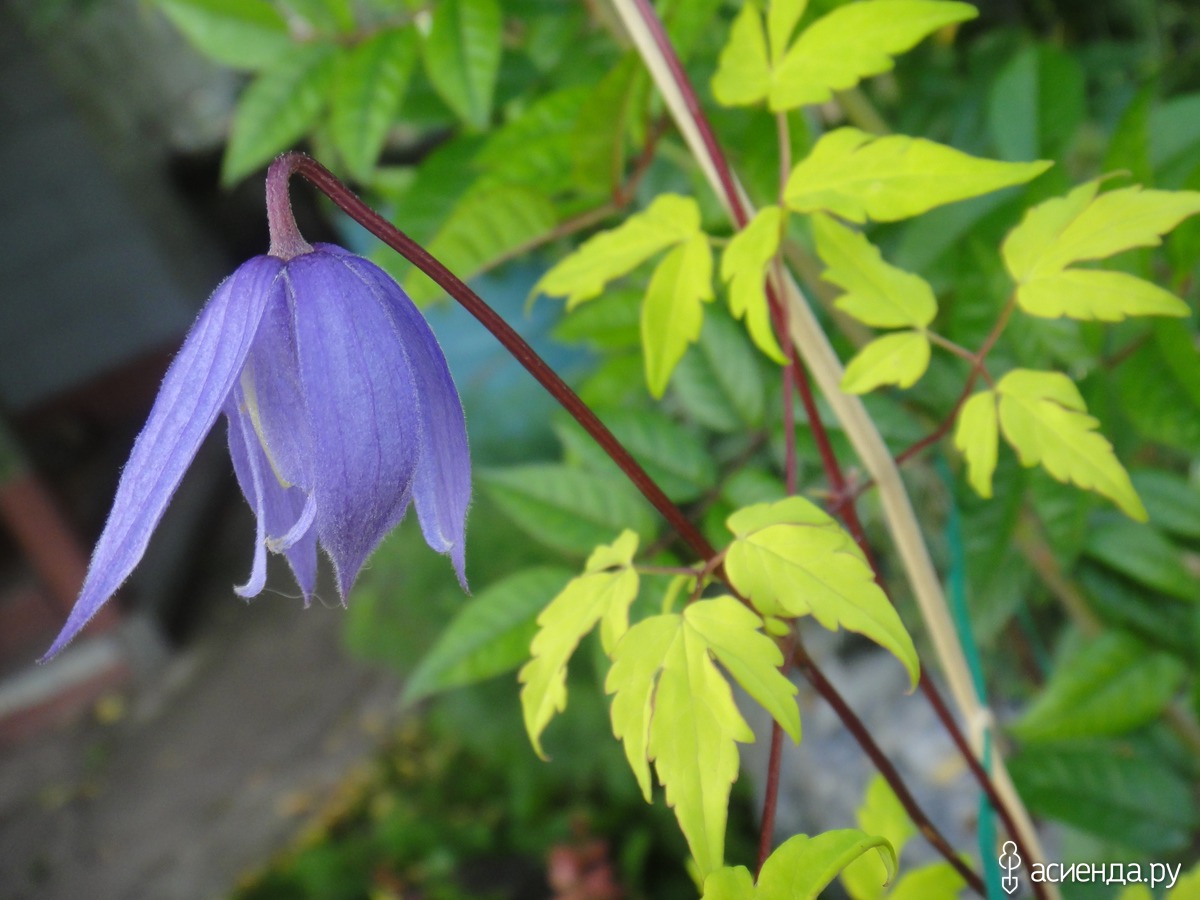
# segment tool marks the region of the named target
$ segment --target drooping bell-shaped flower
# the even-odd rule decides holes
[[[199,446],[222,412],[227,417],[229,447],[238,482],[258,521],[250,580],[234,590],[243,597],[256,596],[265,586],[267,549],[285,555],[307,602],[314,594],[319,546],[331,560],[343,603],[367,557],[413,504],[429,547],[448,554],[465,589],[464,530],[470,495],[470,464],[462,406],[440,347],[423,317],[397,284],[373,263],[328,244],[307,245],[295,230],[284,185],[282,199],[267,192],[272,220],[271,253],[247,261],[215,290],[167,372],[147,422],[122,473],[112,511],[96,547],[81,595],[45,659],[54,656],[79,632],[133,570]]]

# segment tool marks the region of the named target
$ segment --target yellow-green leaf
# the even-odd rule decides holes
[[[538,617],[539,630],[531,645],[531,659],[519,672],[519,681],[523,684],[521,699],[526,729],[539,756],[544,756],[539,737],[555,714],[564,710],[567,702],[566,666],[580,640],[600,621],[604,650],[610,653],[628,628],[628,610],[638,592],[638,575],[631,565],[639,541],[636,533],[627,529],[612,544],[599,546],[588,559],[583,575],[571,580]]]
[[[736,537],[728,549],[724,566],[733,586],[766,616],[801,616],[811,613],[823,627],[833,630],[840,626],[866,636],[894,654],[907,669],[914,686],[919,674],[919,662],[911,639],[891,603],[875,581],[870,567],[850,535],[804,498],[794,497],[772,504],[757,504],[732,514],[726,524]]]
[[[645,371],[648,387],[654,397],[661,398],[673,371],[689,345],[699,339],[703,320],[702,303],[712,299],[712,257],[707,235],[697,233],[669,251],[657,267],[650,281],[641,309],[641,330]]]
[[[728,41],[719,56],[718,67],[711,83],[714,98],[721,104],[727,106],[749,105],[757,102],[765,97],[769,88],[771,69],[761,14],[754,3],[745,3],[733,24]]]
[[[973,488],[981,497],[988,498],[992,497],[992,479],[998,459],[998,429],[999,423],[995,392],[983,391],[968,399],[960,411],[955,433],[955,445],[963,454],[968,466],[968,479]]]
[[[1079,320],[1119,321],[1134,315],[1148,315],[1186,317],[1191,313],[1188,305],[1170,292],[1150,282],[1124,272],[1083,269],[1067,269],[1050,274],[1036,276],[1019,285],[1017,292],[1018,305],[1029,314],[1051,318],[1065,316]]]
[[[567,298],[568,309],[584,301],[598,296],[608,282],[629,272],[658,252],[674,245],[687,241],[700,233],[700,210],[694,198],[665,193],[657,197],[645,211],[631,216],[619,227],[595,235],[549,270],[535,286],[534,291]]]
[[[776,63],[770,79],[769,104],[773,112],[828,101],[834,91],[852,87],[865,77],[892,70],[894,56],[910,49],[927,36],[945,25],[974,18],[979,12],[969,4],[936,0],[871,0],[840,6],[808,27]]]
[[[1086,413],[1086,406],[1074,383],[1062,373],[1016,369],[1004,376],[997,385],[1000,425],[1006,439],[1016,450],[1023,465],[1030,467],[1039,464],[1055,479],[1097,492],[1111,500],[1133,519],[1146,522],[1147,514],[1126,472],[1117,459],[1110,444],[1096,429],[1098,421]]]
[[[863,804],[856,812],[857,823],[864,833],[878,835],[886,839],[899,859],[906,843],[917,831],[906,811],[883,776],[877,773],[868,784]],[[841,874],[841,880],[848,894],[855,900],[877,900],[884,895],[884,887],[888,879],[887,869],[878,858],[863,856],[848,865]]]
[[[765,354],[780,364],[786,364],[786,359],[775,338],[772,328],[767,296],[764,285],[767,267],[778,250],[785,212],[779,206],[768,206],[759,210],[753,219],[731,239],[722,256],[721,265],[721,279],[729,284],[729,308],[736,319],[744,318],[752,340]]]
[[[799,898],[814,900],[845,867],[874,848],[886,870],[888,881],[894,876],[897,864],[896,855],[884,837],[867,835],[855,829],[842,829],[812,836],[797,835],[787,840],[768,857],[759,874],[757,900],[793,900]]]
[[[795,700],[797,688],[778,671],[785,660],[778,646],[760,630],[764,624],[761,618],[729,595],[691,604],[684,613],[688,624],[701,635],[714,655],[747,693],[762,705],[797,744],[801,738],[801,726],[798,707]]]
[[[880,337],[865,345],[848,364],[840,387],[848,393],[861,394],[886,384],[894,384],[904,388],[910,387],[923,375],[929,365],[931,348],[928,338],[921,330],[906,330]]]
[[[947,862],[939,862],[926,865],[907,872],[887,895],[888,900],[929,900],[929,898],[957,898],[966,883],[956,869]]]
[[[898,136],[874,137],[856,128],[844,127],[824,135],[806,158],[795,166],[785,188],[785,201],[791,210],[806,213],[826,211],[853,222],[864,222],[868,217],[877,221],[895,221],[914,216],[938,206],[1029,181],[1053,165],[1049,162],[1009,163],[976,158],[925,139]]]
[[[937,304],[932,289],[924,279],[889,264],[883,260],[879,250],[868,241],[865,236],[842,225],[828,216],[819,213],[811,219],[818,254],[827,267],[822,277],[847,291],[835,301],[837,307],[864,323],[879,328],[926,327],[937,313]]]
[[[1159,246],[1163,235],[1185,218],[1200,213],[1200,191],[1144,190],[1138,185],[1097,195],[1099,181],[1093,181],[1077,188],[1064,198],[1055,198],[1032,209],[1006,240],[1002,249],[1010,273],[1020,283],[1036,275],[1056,272],[1077,261],[1102,259],[1127,249]]]
[[[612,707],[614,732],[624,741],[627,755],[644,791],[648,795],[648,772],[644,760],[652,760],[702,877],[722,867],[729,790],[738,773],[739,757],[735,742],[752,742],[755,736],[735,706],[730,686],[715,665],[712,650],[702,630],[690,621],[712,601],[699,601],[682,613],[651,617],[633,625],[616,647],[605,690],[616,694]]]
[[[723,867],[709,874],[703,883],[703,892],[701,900],[755,900],[757,895],[752,874],[744,865],[735,867]]]
[[[767,16],[767,30],[772,60],[777,62],[783,58],[795,27],[807,8],[808,0],[770,0]]]

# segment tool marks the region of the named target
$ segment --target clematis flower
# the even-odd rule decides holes
[[[284,554],[308,605],[315,589],[319,546],[331,560],[343,604],[367,557],[414,503],[424,536],[431,549],[448,554],[465,590],[464,529],[470,494],[470,463],[462,407],[442,351],[423,317],[397,284],[377,266],[334,245],[305,243],[291,224],[291,233],[272,239],[271,254],[248,260],[215,290],[167,372],[147,422],[122,473],[112,510],[96,547],[81,595],[45,659],[58,653],[114,593],[143,556],[152,533],[200,445],[222,412],[228,420],[228,446],[239,485],[258,521],[251,577],[234,591],[249,599],[264,589],[267,551]]]

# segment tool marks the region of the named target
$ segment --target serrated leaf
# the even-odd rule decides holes
[[[712,299],[712,257],[707,237],[703,234],[697,234],[670,250],[655,269],[642,304],[641,329],[645,370],[648,388],[654,398],[661,398],[673,371],[689,345],[699,339],[703,320],[702,303]]]
[[[172,22],[197,49],[220,64],[239,69],[256,70],[271,67],[294,48],[285,20],[271,4],[262,0],[156,0],[157,4]]]
[[[1200,538],[1200,491],[1188,480],[1172,472],[1153,469],[1141,469],[1130,473],[1132,481],[1147,509],[1152,523],[1166,532],[1195,540]]]
[[[700,210],[695,200],[681,195],[663,194],[656,198],[645,211],[632,215],[619,227],[595,235],[549,270],[534,287],[534,292],[567,297],[567,309],[599,295],[608,282],[629,272],[660,251],[700,235]]]
[[[964,404],[959,414],[955,432],[955,445],[963,454],[968,466],[968,479],[972,487],[981,497],[988,498],[992,497],[992,479],[998,459],[998,412],[995,392],[983,391],[972,396]]]
[[[503,18],[498,0],[440,0],[434,7],[429,32],[423,43],[423,54],[428,77],[440,96],[464,122],[477,129],[485,129],[491,116],[492,100],[500,64]]]
[[[866,77],[893,69],[893,57],[910,49],[925,37],[944,26],[976,17],[979,13],[972,5],[938,0],[871,0],[839,6],[803,31],[771,73],[769,104],[771,111],[781,111],[808,104],[822,103],[830,99],[835,91],[850,88]]]
[[[382,31],[339,56],[330,102],[330,135],[337,150],[350,173],[360,181],[368,180],[383,148],[388,131],[399,108],[416,55],[415,33],[412,29]]]
[[[863,803],[856,813],[857,824],[864,833],[882,836],[890,844],[898,861],[907,842],[917,831],[906,811],[883,776],[876,773],[868,784]],[[876,858],[865,856],[848,865],[842,872],[840,880],[853,900],[877,900],[884,895],[884,888],[888,880],[886,868]]]
[[[929,340],[921,330],[906,330],[877,338],[863,347],[848,363],[841,384],[841,389],[847,393],[862,394],[886,384],[893,384],[903,388],[911,387],[925,372],[929,365],[931,350]]]
[[[637,595],[639,578],[631,563],[638,546],[638,536],[627,529],[611,544],[597,547],[587,561],[583,575],[571,580],[536,619],[539,629],[530,647],[532,659],[520,670],[521,700],[526,729],[536,752],[544,758],[540,737],[554,715],[564,710],[567,702],[566,667],[580,640],[602,621],[601,634],[606,652],[610,652],[627,629],[628,610]]]
[[[682,615],[673,614],[650,617],[634,625],[616,647],[605,690],[616,694],[612,706],[614,732],[624,741],[627,756],[647,797],[649,786],[647,759],[653,761],[669,805],[673,808],[702,878],[722,866],[728,799],[732,782],[738,775],[739,758],[735,742],[753,742],[754,736],[734,704],[731,687],[717,669],[704,636],[688,622],[695,609],[713,601],[697,601]]]
[[[781,364],[786,364],[786,359],[776,340],[772,327],[765,282],[767,268],[778,250],[785,213],[777,206],[768,206],[759,210],[747,226],[733,236],[722,255],[721,266],[721,279],[729,284],[729,305],[732,316],[744,320],[752,340],[768,357]]]
[[[818,254],[827,267],[821,278],[839,286],[846,292],[834,302],[837,307],[860,321],[877,328],[924,327],[931,323],[937,312],[937,304],[932,289],[924,279],[889,264],[883,260],[879,250],[870,243],[864,235],[847,228],[828,216],[817,214],[812,217],[812,226]]]
[[[1001,431],[1027,468],[1040,464],[1055,480],[1071,483],[1109,498],[1133,519],[1145,522],[1147,515],[1126,472],[1117,459],[1109,442],[1095,430],[1099,422],[1086,413],[1086,406],[1074,383],[1061,373],[1015,369],[1004,376],[997,385]]]
[[[701,635],[712,653],[749,695],[765,708],[796,743],[801,741],[801,724],[795,696],[798,689],[778,671],[785,661],[776,643],[759,630],[764,624],[762,619],[732,597],[722,596],[690,605],[684,615],[689,626]]]
[[[580,189],[581,185],[573,171],[573,144],[582,106],[589,97],[589,89],[584,84],[552,91],[531,102],[521,113],[490,134],[473,162],[474,166],[483,170],[488,178],[530,186],[547,196]]]
[[[801,834],[788,839],[770,855],[761,868],[758,880],[757,900],[795,900],[799,898],[814,900],[845,867],[872,849],[876,850],[886,869],[888,881],[894,876],[897,864],[896,855],[884,837],[869,835],[855,829],[844,829],[822,833],[811,837]]]
[[[1182,551],[1154,529],[1145,525],[1118,519],[1111,519],[1099,523],[1088,531],[1084,553],[1139,583],[1169,596],[1188,601],[1200,601],[1200,580],[1184,564]]]
[[[1029,745],[1008,761],[1013,780],[1031,812],[1052,817],[1123,846],[1138,849],[1159,858],[1185,848],[1198,821],[1196,805],[1179,801],[1191,791],[1190,782],[1176,774],[1158,754],[1151,756],[1127,742],[1094,740]]]
[[[1056,666],[1050,678],[1024,716],[1009,727],[1016,736],[1027,742],[1123,734],[1154,720],[1181,686],[1186,673],[1185,663],[1166,653],[1156,652],[1137,638],[1115,631],[1108,631],[1079,648]]]
[[[1138,185],[1097,195],[1099,180],[1082,185],[1063,198],[1055,198],[1031,209],[1005,241],[1001,250],[1010,273],[1020,284],[1039,275],[1057,272],[1074,262],[1103,259],[1119,252],[1139,247],[1155,247],[1161,245],[1161,237],[1185,218],[1200,212],[1200,192],[1144,190]]]
[[[559,465],[529,465],[502,469],[486,470],[480,474],[480,484],[506,515],[525,531],[548,546],[568,553],[584,554],[622,528],[629,527],[644,537],[654,534],[655,521],[643,497],[622,478],[608,477]]]
[[[571,577],[570,571],[562,568],[540,567],[521,571],[490,585],[461,608],[407,679],[402,699],[405,704],[412,704],[426,697],[449,689],[479,682],[516,668],[528,659],[530,644],[537,631],[536,617]]]
[[[752,875],[744,865],[735,867],[723,867],[709,874],[704,880],[701,900],[754,900],[757,896]]]
[[[699,341],[682,359],[672,380],[672,388],[689,418],[706,427],[722,433],[735,433],[762,425],[765,410],[764,383],[758,364],[757,355],[745,337],[745,332],[727,317],[712,310],[706,317]]]
[[[225,184],[232,184],[266,163],[280,151],[287,149],[314,125],[324,110],[333,76],[335,51],[330,45],[317,44],[293,50],[274,67],[260,75],[248,86],[238,103],[223,164],[222,179]]]
[[[714,99],[724,106],[736,106],[753,104],[764,98],[770,88],[771,66],[768,56],[768,45],[761,14],[754,3],[746,3],[732,25],[730,36],[719,57],[717,70],[711,82]]]
[[[872,570],[851,537],[811,503],[797,496],[772,504],[760,504],[735,512],[726,522],[735,539],[728,549],[724,566],[733,586],[765,615],[800,616],[811,613],[823,627],[834,631],[840,626],[867,636],[895,655],[906,668],[914,686],[919,676],[919,662],[911,639],[891,603],[875,581]]]
[[[483,184],[472,188],[463,195],[438,230],[426,244],[426,249],[462,279],[469,279],[505,258],[516,249],[548,233],[558,223],[553,203],[537,190],[526,186],[510,184]],[[442,296],[444,291],[419,270],[413,268],[404,280],[404,287],[414,301],[422,305]]]
[[[1119,321],[1129,316],[1165,316],[1186,317],[1191,313],[1188,305],[1170,292],[1152,283],[1124,272],[1074,269],[1034,277],[1018,286],[1017,302],[1026,313],[1049,318],[1065,316],[1078,320]]]
[[[911,217],[944,204],[973,197],[1031,180],[1051,166],[1051,162],[1009,163],[980,159],[925,139],[896,136],[875,138],[859,129],[844,127],[822,136],[808,156],[795,166],[787,182],[784,199],[791,210],[806,213],[825,211],[860,224],[868,218],[885,222]]]

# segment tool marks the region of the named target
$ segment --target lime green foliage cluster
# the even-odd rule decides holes
[[[1200,530],[1200,367],[1192,310],[1200,237],[1200,94],[1159,102],[1153,85],[1101,111],[1090,100],[1102,84],[1149,67],[1000,32],[955,44],[975,7],[946,0],[745,0],[730,17],[719,0],[663,0],[657,4],[675,49],[694,76],[751,207],[745,227],[733,228],[700,182],[609,5],[518,0],[156,0],[200,49],[251,77],[233,123],[224,176],[234,182],[301,138],[463,278],[549,243],[556,252],[533,292],[566,300],[556,335],[598,356],[579,392],[718,550],[714,560],[692,560],[668,542],[640,496],[572,422],[554,422],[562,460],[482,470],[481,500],[571,566],[524,558],[465,603],[411,675],[410,702],[519,668],[521,718],[538,755],[561,755],[554,735],[588,703],[579,687],[601,685],[632,793],[652,801],[658,781],[691,854],[706,899],[814,896],[837,877],[854,900],[953,896],[962,883],[947,864],[897,871],[913,826],[883,781],[872,782],[854,828],[786,840],[757,875],[726,863],[728,804],[756,703],[797,742],[802,734],[795,689],[779,670],[797,619],[856,633],[893,654],[911,685],[920,675],[916,644],[852,537],[810,500],[784,496],[781,474],[793,438],[802,493],[821,496],[820,455],[805,427],[788,432],[777,385],[789,342],[775,328],[794,271],[845,364],[841,390],[860,395],[894,455],[935,434],[952,470],[947,481],[918,469],[916,502],[947,572],[961,549],[972,626],[989,653],[982,681],[1024,710],[1010,725],[1013,777],[1031,808],[1089,833],[1114,857],[1182,854],[1200,828],[1195,805],[1178,802],[1200,783],[1195,727]],[[375,566],[352,613],[364,638],[385,614],[383,565]],[[439,293],[422,275],[396,270],[418,301]],[[827,418],[834,451],[853,470],[846,434]],[[414,162],[396,161],[433,134],[432,149]],[[859,506],[872,536],[878,517],[869,501]]]

